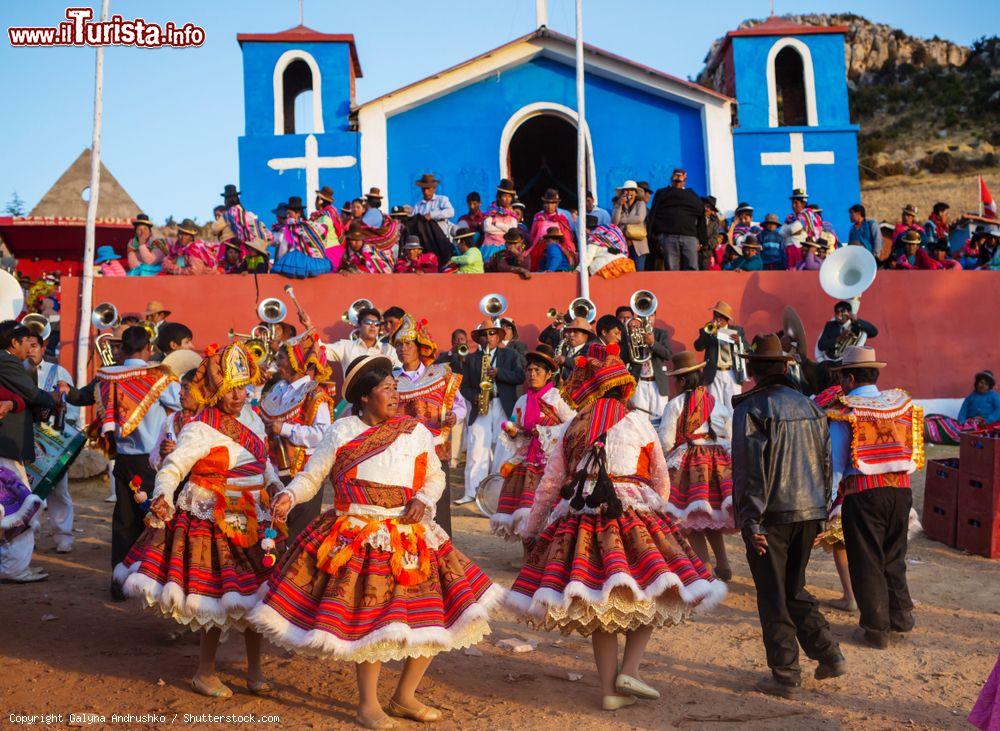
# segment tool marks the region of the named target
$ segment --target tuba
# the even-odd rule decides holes
[[[646,344],[645,336],[653,331],[652,320],[657,310],[658,300],[652,292],[647,290],[638,290],[632,294],[629,303],[630,307],[635,315],[626,322],[626,334],[630,357],[634,363],[643,363],[649,361],[652,356],[651,348]]]
[[[495,384],[492,378],[487,372],[491,365],[487,358],[485,349],[482,349],[483,355],[481,366],[480,389],[477,401],[477,407],[480,414],[484,415],[488,414],[495,389]],[[499,327],[499,318],[506,312],[508,305],[506,298],[496,293],[484,295],[479,304],[479,311],[492,322],[495,326]]]
[[[862,246],[846,246],[836,251],[825,259],[819,271],[820,284],[825,293],[836,299],[850,301],[854,313],[859,312],[861,295],[870,287],[876,278],[878,264],[873,255]],[[864,345],[867,336],[863,331],[856,334],[848,327],[840,337],[834,349],[834,359],[839,360],[847,347]]]
[[[116,307],[111,302],[105,302],[97,305],[92,312],[91,321],[96,330],[103,331],[94,339],[94,347],[104,367],[115,365],[114,343],[118,342],[110,331],[119,325],[120,321],[119,314]]]
[[[597,310],[595,305],[590,299],[583,297],[578,297],[570,302],[568,308],[568,313],[571,318],[581,317],[591,324],[597,317]]]
[[[51,332],[51,325],[47,317],[37,313],[29,313],[21,320],[21,324],[39,336],[43,342],[49,339]]]
[[[365,309],[374,309],[374,305],[371,300],[363,298],[353,301],[342,316],[342,321],[351,324],[355,329],[358,325],[359,313]]]

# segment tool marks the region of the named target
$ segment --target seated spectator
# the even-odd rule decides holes
[[[222,258],[220,264],[223,273],[230,274],[237,274],[247,272],[246,262],[242,254],[240,242],[234,238],[230,238],[223,246]]]
[[[902,234],[900,241],[904,248],[903,253],[894,260],[894,268],[899,269],[913,270],[917,269],[926,270],[936,270],[942,268],[941,264],[933,260],[922,246],[922,238],[919,230],[909,229]]]
[[[950,206],[946,203],[937,201],[934,205],[928,220],[924,225],[923,230],[923,238],[926,245],[933,250],[933,245],[943,243],[948,244],[950,240],[951,226],[948,213]]]
[[[516,229],[518,225],[518,219],[515,211],[512,207],[513,200],[517,193],[511,180],[502,179],[497,186],[495,200],[484,216],[482,222],[481,252],[485,260],[491,259],[493,255],[503,250],[505,245],[504,235],[511,229]],[[474,227],[469,226],[470,230],[476,231]]]
[[[530,255],[532,262],[539,261],[539,265],[533,268],[539,271],[553,272],[566,271],[571,271],[575,268],[576,254],[572,247],[572,243],[567,244],[565,228],[553,225],[549,227],[546,233],[540,237],[532,247]]]
[[[304,220],[302,216],[304,208],[301,197],[291,196],[285,206],[286,212],[285,223],[275,237],[277,248],[274,264],[271,268],[272,272],[295,278],[307,278],[321,275],[332,271],[332,263],[327,256],[324,242],[326,231],[321,222]]]
[[[112,246],[108,245],[101,245],[96,252],[94,262],[99,276],[128,276]]]
[[[802,244],[801,249],[802,253],[801,260],[797,266],[797,270],[802,271],[816,271],[820,269],[823,260],[819,254],[820,247],[824,246],[824,242],[821,242],[809,237]]]
[[[378,273],[378,269],[374,261],[373,248],[366,243],[363,226],[358,219],[350,224],[346,237],[347,245],[338,273]]]
[[[903,235],[910,231],[916,231],[921,237],[922,244],[923,230],[916,220],[918,211],[915,205],[910,204],[906,204],[902,210],[900,223],[896,224],[893,234],[893,258],[898,258],[904,247],[902,240]]]
[[[515,227],[507,231],[504,236],[505,249],[496,253],[484,264],[485,272],[506,273],[516,273],[521,279],[530,279],[530,261],[525,249],[525,242],[522,235]]]
[[[778,216],[772,212],[765,216],[760,232],[757,236],[757,240],[761,247],[761,258],[765,270],[787,270],[787,257],[784,242],[784,237],[777,231],[780,224]]]
[[[356,198],[351,201],[350,206],[350,217],[345,226],[345,230],[352,222],[357,221],[364,224],[364,216],[368,209],[365,200],[361,198]]]
[[[381,210],[382,198],[380,189],[373,186],[365,197],[365,210],[361,218],[362,222],[367,226],[374,228],[379,228],[383,225],[384,215]]]
[[[132,222],[134,229],[134,235],[126,247],[129,270],[128,276],[155,276],[161,272],[163,263],[170,250],[169,244],[162,239],[152,239],[152,223],[147,214],[138,213]]]
[[[971,419],[981,419],[983,424],[990,424],[1000,421],[1000,396],[995,389],[996,383],[992,370],[984,370],[974,375],[974,389],[964,400],[959,412],[958,421],[964,423]]]
[[[872,219],[868,219],[865,207],[859,203],[849,207],[849,216],[852,224],[848,236],[848,244],[864,246],[876,259],[880,259],[882,255],[883,239],[878,223]]]
[[[457,256],[451,258],[447,271],[468,274],[475,274],[484,273],[484,265],[481,252],[475,244],[475,232],[463,225],[458,225],[452,235],[453,242],[460,252]]]
[[[474,191],[468,194],[466,199],[468,211],[458,219],[458,223],[465,222],[469,229],[475,232],[480,239],[483,233],[483,225],[486,215],[481,208],[481,197],[478,192]]]
[[[715,263],[713,270],[719,271],[725,270],[730,263],[742,254],[741,250],[732,244],[728,239],[728,235],[724,230],[717,233],[717,243],[715,249],[713,258]]]
[[[988,238],[986,226],[978,225],[974,233],[960,251],[958,256],[958,260],[964,270],[970,270],[978,269],[989,263],[986,257],[984,261],[984,248],[982,244]]]
[[[436,273],[438,269],[438,259],[433,253],[425,253],[417,237],[412,235],[406,237],[401,256],[396,263],[394,271],[398,273]]]
[[[184,219],[177,227],[177,238],[169,256],[164,260],[163,269],[164,273],[179,275],[202,275],[218,273],[219,246],[218,242],[207,242],[199,237],[200,227],[190,219]]]
[[[731,261],[726,265],[725,269],[733,271],[762,271],[764,267],[762,257],[760,256],[761,246],[755,235],[751,233],[748,233],[743,236],[742,245],[738,247],[741,254]]]
[[[525,204],[522,201],[516,200],[510,205],[513,211],[517,221],[517,228],[521,233],[526,242],[526,246],[530,236],[530,231],[528,226],[524,220],[526,208]]]
[[[533,217],[529,240],[529,254],[531,258],[533,271],[569,271],[575,266],[575,254],[570,255],[575,249],[574,226],[569,216],[559,209],[560,197],[557,190],[550,188],[542,196],[543,209]],[[561,250],[565,255],[566,261],[560,264],[558,255],[554,255],[553,260],[547,262],[552,242],[551,236],[553,228],[557,228],[562,241]],[[548,267],[566,265],[566,269],[553,269]]]
[[[940,264],[940,268],[947,270],[961,270],[962,266],[957,260],[951,257],[950,248],[947,240],[936,242],[931,249],[931,256],[934,261]]]
[[[596,217],[588,213],[586,217],[587,233],[587,248],[586,252],[588,272],[592,276],[596,275],[606,279],[612,279],[636,271],[635,264],[628,256],[628,246],[623,233],[617,226],[599,224]]]

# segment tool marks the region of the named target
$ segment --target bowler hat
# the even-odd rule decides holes
[[[280,216],[285,216],[287,213],[287,207],[286,203],[282,201],[278,204],[276,208],[271,211],[273,215]]]
[[[404,251],[409,250],[422,250],[423,248],[418,237],[413,235],[408,235],[405,240],[403,248]]]
[[[740,202],[735,211],[735,215],[739,215],[744,212],[752,214],[754,212],[754,208],[750,204],[745,202]]]
[[[226,184],[224,187],[224,192],[219,196],[225,198],[231,196],[237,196],[241,194],[237,189],[237,187],[235,184]]]
[[[145,225],[151,228],[154,226],[148,215],[144,213],[138,213],[131,222],[134,227],[141,225]]]
[[[780,225],[780,221],[777,215],[773,213],[768,213],[765,217],[763,222],[765,225],[771,223],[776,225]]]
[[[369,192],[365,196],[365,198],[370,199],[375,199],[381,201],[382,197],[380,189],[377,187],[371,187]]]
[[[440,182],[432,173],[425,173],[414,183],[421,188],[437,186]]]
[[[505,179],[501,179],[496,189],[498,193],[506,193],[514,196],[518,195],[516,189],[512,180],[504,178]]]
[[[350,225],[347,236],[348,240],[364,240],[364,234],[361,227],[357,222],[354,222]]]
[[[808,196],[804,190],[800,188],[794,188],[790,197],[791,200],[799,200],[804,201],[808,200]]]
[[[505,232],[504,237],[504,243],[509,244],[519,243],[523,242],[523,237],[520,231],[516,227],[512,227]]]
[[[301,197],[299,196],[291,196],[286,204],[286,208],[289,210],[302,211],[304,208]]]
[[[561,199],[559,194],[557,190],[552,188],[548,188],[544,193],[541,199],[544,202],[559,202]]]
[[[198,235],[200,228],[195,222],[188,218],[185,218],[181,223],[177,225],[177,231],[180,233],[184,233],[192,235]]]
[[[668,371],[666,375],[671,376],[681,375],[693,371],[702,369],[706,367],[706,361],[697,353],[693,351],[681,351],[673,356],[672,360],[673,370]]]
[[[526,205],[522,202],[524,201],[516,200],[512,202],[511,207],[522,210],[522,211],[526,209]]]
[[[536,349],[525,354],[525,358],[528,364],[536,363],[552,373],[558,370],[558,366],[555,360],[555,355],[553,349],[548,345],[543,343],[538,345]]]
[[[332,203],[334,199],[334,194],[330,186],[324,186],[316,192],[316,196],[325,201],[329,203]]]
[[[408,218],[411,214],[411,210],[408,206],[402,205],[397,205],[392,207],[390,212],[390,216],[394,218]]]
[[[748,248],[754,249],[758,249],[758,250],[762,248],[755,235],[749,234],[743,238],[742,242],[742,246],[744,250]]]
[[[562,239],[563,237],[562,230],[557,226],[550,226],[547,230],[543,237],[547,239]]]
[[[907,215],[918,216],[918,209],[912,204],[908,204],[910,203],[904,205],[902,212],[903,215]]]
[[[922,238],[919,232],[911,229],[905,232],[901,238],[901,241],[905,244],[922,244]]]

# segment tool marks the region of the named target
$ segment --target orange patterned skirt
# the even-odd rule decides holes
[[[727,449],[720,445],[695,445],[688,446],[681,459],[679,467],[670,471],[671,487],[668,511],[684,531],[714,530],[735,531],[732,501],[732,459]]]

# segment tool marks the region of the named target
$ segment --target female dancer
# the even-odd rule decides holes
[[[629,411],[627,405],[636,385],[614,345],[593,345],[587,358],[580,357],[564,391],[568,404],[579,411],[562,434],[548,462],[524,530],[529,555],[507,598],[509,605],[539,627],[591,636],[605,710],[614,710],[635,703],[635,697],[654,699],[660,694],[638,678],[639,664],[654,627],[677,623],[689,615],[696,604],[712,605],[726,596],[725,584],[716,581],[679,533],[666,512],[670,481],[658,437],[645,414]],[[624,655],[618,671],[617,634],[626,634]]]
[[[274,500],[275,520],[283,520],[293,504],[309,499],[329,475],[334,493],[334,508],[320,516],[299,536],[271,581],[267,595],[250,616],[252,624],[276,643],[304,654],[355,662],[360,699],[356,721],[366,728],[391,728],[394,724],[378,702],[377,685],[382,661],[405,660],[400,680],[386,709],[390,715],[425,722],[440,720],[442,712],[419,702],[414,694],[434,654],[478,643],[489,632],[488,609],[502,597],[503,591],[456,549],[433,519],[435,505],[444,487],[444,477],[430,431],[414,418],[397,416],[399,400],[390,360],[383,356],[361,356],[350,363],[345,374],[344,392],[355,413],[334,422],[306,466]]]
[[[515,404],[511,419],[503,423],[501,441],[507,441],[506,453],[512,455],[500,470],[505,475],[497,510],[490,522],[493,533],[509,540],[521,539],[523,526],[534,501],[536,487],[542,475],[547,458],[558,438],[561,424],[569,421],[575,414],[552,383],[552,378],[559,369],[550,346],[543,344],[535,351],[526,353],[525,392]]]
[[[728,583],[732,577],[722,533],[735,530],[732,503],[732,461],[727,444],[731,416],[724,404],[716,402],[714,397],[701,382],[701,372],[706,364],[694,351],[683,351],[673,357],[674,369],[667,374],[674,377],[678,393],[667,405],[660,424],[660,440],[670,474],[672,487],[667,510],[681,528],[703,563],[709,565],[709,544],[715,557],[714,571],[716,578]]]
[[[175,444],[157,473],[147,528],[114,573],[126,595],[142,598],[148,606],[201,634],[201,657],[191,684],[198,692],[213,697],[229,697],[233,693],[215,674],[215,656],[222,631],[244,630],[250,691],[256,694],[270,692],[260,661],[260,635],[246,628],[246,615],[255,605],[274,559],[275,537],[266,537],[262,524],[270,520],[268,486],[282,487],[276,472],[268,461],[264,425],[246,404],[247,386],[262,382],[260,369],[241,343],[235,343],[206,357],[197,369],[189,392],[202,407],[197,417],[182,428]],[[175,502],[175,491],[187,477],[186,482]],[[140,490],[134,498],[143,502],[147,497]]]

